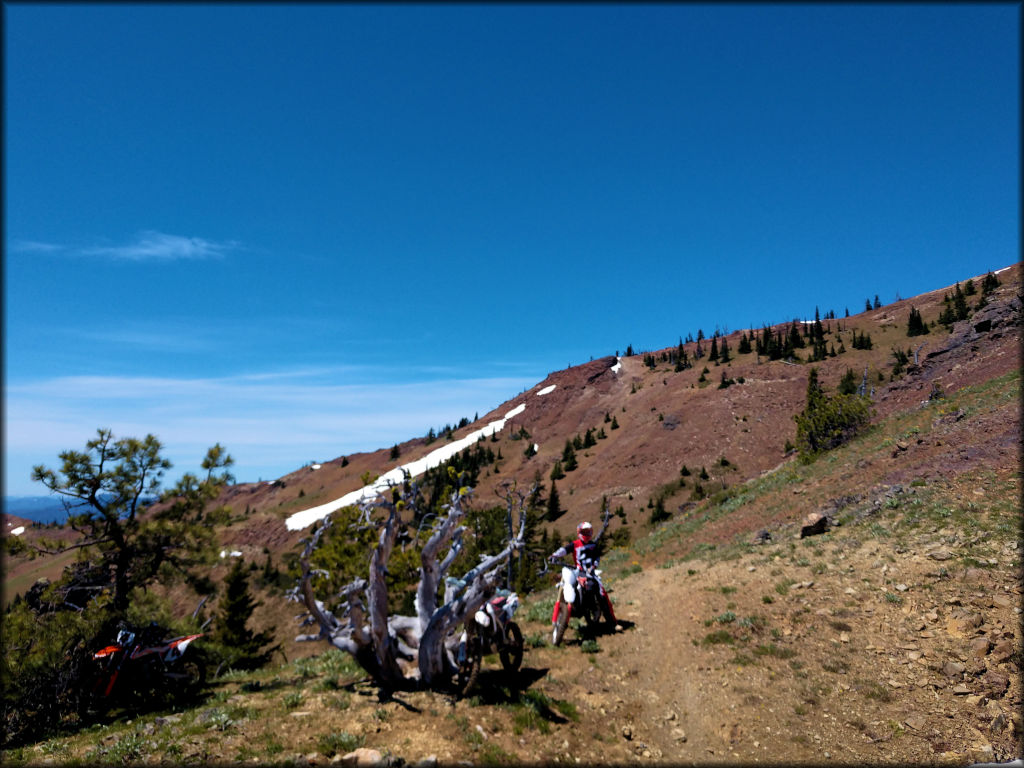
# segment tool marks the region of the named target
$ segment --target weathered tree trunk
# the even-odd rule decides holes
[[[455,670],[447,648],[455,642],[459,626],[492,596],[496,588],[502,564],[523,546],[526,517],[521,499],[519,531],[500,554],[486,558],[461,579],[446,579],[445,603],[438,608],[437,599],[439,584],[461,550],[464,491],[453,494],[446,518],[428,540],[421,553],[420,577],[416,599],[417,617],[388,616],[387,564],[392,552],[401,522],[397,505],[387,502],[378,503],[389,510],[369,562],[369,582],[358,578],[341,592],[348,623],[342,624],[315,596],[311,585],[312,569],[308,561],[330,521],[326,518],[307,543],[301,558],[302,578],[291,597],[303,600],[309,615],[307,621],[319,624],[321,633],[297,638],[303,640],[325,638],[334,646],[351,654],[384,690],[393,691],[409,687],[418,672],[420,686],[436,689],[447,687]],[[399,663],[399,657],[416,661],[416,671],[408,678]],[[438,563],[438,554],[448,541],[452,545],[443,562]],[[358,596],[363,591],[367,595],[369,620],[366,625],[367,612]],[[364,507],[364,519],[369,520],[370,508]]]

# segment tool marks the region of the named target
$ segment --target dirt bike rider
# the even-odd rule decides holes
[[[576,570],[591,567],[596,570],[599,560],[597,541],[593,541],[593,529],[590,522],[584,521],[577,525],[577,538],[561,547],[549,556],[549,561],[554,562],[566,555],[571,549],[574,560],[574,568],[563,567],[562,576],[563,582],[570,585],[574,591],[577,583],[576,576]],[[617,623],[611,601],[600,579],[595,572],[594,577],[600,589],[602,600],[601,611],[606,621],[619,627]],[[556,600],[552,620],[553,624],[557,622],[560,602]]]

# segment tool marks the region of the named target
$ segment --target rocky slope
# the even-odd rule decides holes
[[[784,455],[784,443],[794,435],[792,416],[802,408],[808,368],[741,355],[700,378],[703,365],[676,374],[666,362],[649,369],[639,357],[600,360],[559,372],[479,420],[492,421],[523,402],[527,407],[496,443],[505,458],[478,483],[477,496],[485,500],[499,480],[544,478],[568,437],[604,425],[608,437],[580,455],[580,467],[557,484],[567,512],[555,525],[563,533],[584,516],[596,518],[602,495],[624,508],[633,543],[606,556],[604,565],[623,630],[589,637],[573,629],[564,648],[547,644],[552,590],[529,597],[518,616],[529,644],[519,679],[506,680],[492,657],[474,695],[459,701],[422,691],[382,701],[352,665],[322,644],[292,644],[294,606],[268,594],[258,621],[277,624],[292,662],[257,673],[220,680],[196,710],[117,719],[103,728],[5,755],[9,760],[119,759],[127,749],[135,760],[327,763],[359,745],[410,764],[433,756],[442,763],[812,762],[961,764],[1022,756],[1021,700],[1020,413],[1020,266],[999,274],[1002,283],[986,309],[947,332],[907,339],[906,317],[912,304],[930,321],[940,312],[944,289],[832,323],[831,340],[845,339],[847,352],[818,365],[825,388],[833,388],[847,368],[867,372],[874,389],[875,427],[809,466]],[[274,484],[234,486],[222,500],[233,506],[237,520],[219,532],[225,548],[238,549],[255,561],[293,551],[302,532],[286,531],[287,515],[358,488],[362,473],[380,474],[393,464],[384,450],[298,470]],[[707,468],[721,495],[697,502],[689,488],[668,493],[671,520],[651,529],[647,500],[677,479],[681,465]],[[892,348],[918,347],[919,362],[891,380]],[[834,523],[827,533],[800,539],[801,527],[813,513]],[[43,573],[37,561],[8,563],[8,580]],[[511,434],[524,426],[541,451],[529,460]],[[852,329],[871,334],[874,350],[850,350]],[[403,462],[430,450],[422,439],[400,445]],[[718,390],[720,373],[744,383]],[[604,414],[615,415],[620,429],[610,430]],[[946,396],[929,400],[936,383]],[[728,341],[735,355],[739,332]]]

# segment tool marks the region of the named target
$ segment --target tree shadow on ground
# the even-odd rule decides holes
[[[525,691],[529,691],[532,686],[547,675],[549,670],[545,668],[522,667],[514,674],[501,669],[482,669],[474,686],[463,700],[469,700],[476,704],[494,705],[519,703]]]

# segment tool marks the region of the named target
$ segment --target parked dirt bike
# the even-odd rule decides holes
[[[118,632],[115,643],[95,651],[91,656],[93,663],[79,697],[79,714],[83,720],[102,714],[116,703],[151,701],[156,698],[182,699],[196,694],[205,683],[206,666],[198,651],[190,646],[203,633],[191,634],[164,640],[165,631],[154,625],[137,632],[129,627],[124,627]]]
[[[456,658],[457,670],[456,690],[459,695],[465,695],[475,683],[481,667],[483,656],[497,651],[503,668],[507,673],[514,674],[521,666],[524,645],[521,628],[511,619],[520,602],[517,593],[505,593],[491,599],[475,613],[472,621],[467,621],[465,630],[460,637]]]
[[[566,582],[564,569],[557,587],[557,596],[553,614],[554,627],[552,634],[552,643],[557,646],[562,642],[570,618],[574,616],[583,618],[589,628],[596,627],[602,617],[604,600],[601,595],[601,588],[597,577],[601,574],[601,570],[591,567],[572,569],[576,577],[576,588]]]

